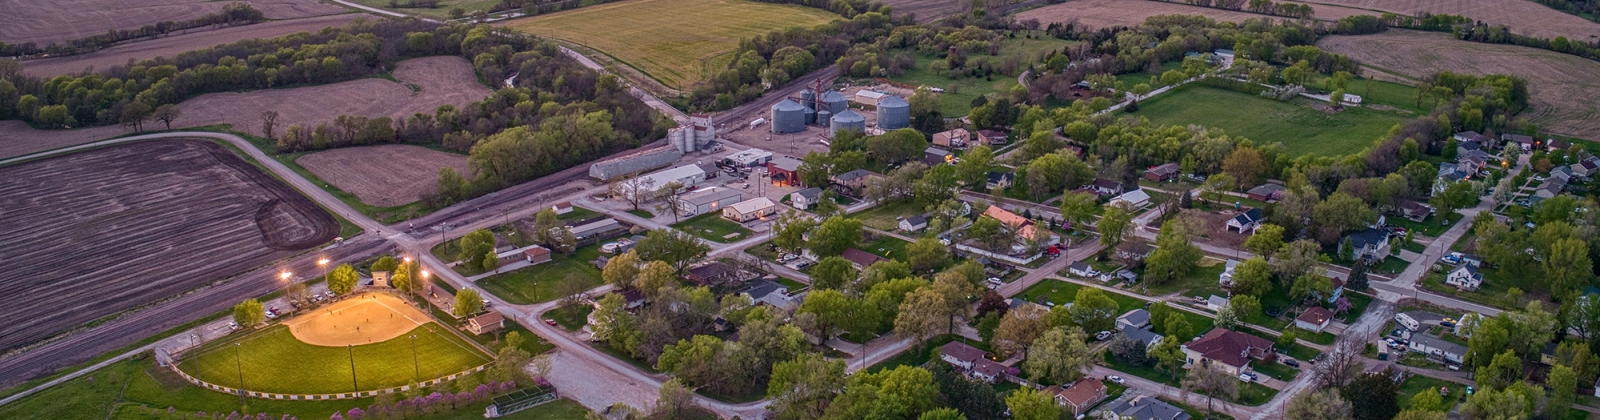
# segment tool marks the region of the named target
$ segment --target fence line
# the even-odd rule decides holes
[[[375,396],[385,394],[391,394],[412,390],[412,385],[356,392],[325,394],[296,394],[272,393],[253,391],[213,384],[193,377],[179,369],[176,362],[168,365],[171,370],[192,384],[204,388],[223,393],[235,395],[242,393],[249,397],[278,400],[328,400],[351,399]],[[458,373],[422,382],[416,385],[419,389],[434,384],[450,381],[463,376],[479,372],[488,368],[489,364],[485,364]]]

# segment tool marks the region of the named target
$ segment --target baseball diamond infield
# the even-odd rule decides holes
[[[458,373],[490,362],[492,358],[411,307],[392,297],[372,298],[362,295],[305,314],[278,325],[230,339],[209,343],[183,356],[177,367],[197,379],[217,385],[267,393],[302,394],[332,394],[393,388]],[[357,325],[362,332],[353,332]],[[352,379],[352,364],[356,373]]]

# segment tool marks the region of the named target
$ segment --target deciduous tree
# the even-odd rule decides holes
[[[1150,284],[1157,285],[1181,278],[1189,273],[1196,265],[1202,256],[1201,250],[1190,241],[1190,230],[1181,220],[1174,218],[1164,223],[1156,241],[1156,248],[1146,260],[1146,271],[1143,279]]]
[[[1116,316],[1120,313],[1118,304],[1097,287],[1085,287],[1078,290],[1072,305],[1067,310],[1074,324],[1081,327],[1087,331],[1106,331],[1114,328]]]
[[[1082,377],[1084,373],[1095,361],[1094,354],[1085,342],[1086,336],[1083,329],[1075,326],[1060,326],[1048,330],[1031,344],[1024,366],[1034,380],[1046,379],[1058,384],[1068,384]]]
[[[931,274],[947,266],[951,261],[950,250],[936,238],[924,236],[906,246],[908,264],[913,272],[926,275]]]
[[[857,247],[862,239],[862,231],[863,223],[859,220],[838,216],[834,216],[824,221],[811,236],[808,246],[816,255],[823,256],[841,255],[845,250]]]
[[[1285,418],[1289,420],[1348,420],[1353,418],[1351,403],[1343,399],[1332,389],[1298,394],[1290,400],[1285,411]]]
[[[1278,225],[1269,223],[1260,225],[1250,237],[1245,240],[1244,247],[1254,253],[1264,258],[1269,258],[1283,246],[1284,228]]]
[[[651,297],[660,296],[662,289],[674,286],[676,278],[671,266],[663,261],[656,260],[644,264],[638,271],[637,279],[634,284],[642,292]]]
[[[853,262],[838,256],[828,256],[819,261],[812,269],[811,274],[812,285],[814,289],[841,289],[860,278],[860,272],[854,268]]]
[[[1253,257],[1239,264],[1235,269],[1230,290],[1234,296],[1262,296],[1273,289],[1271,265],[1262,257]]]
[[[608,260],[602,272],[602,278],[605,283],[610,284],[619,289],[627,289],[633,286],[639,275],[641,262],[636,251],[631,250]]]
[[[248,299],[234,306],[233,311],[233,319],[239,326],[248,328],[256,326],[262,323],[265,318],[265,311],[262,304],[257,299]]]
[[[1207,397],[1207,415],[1214,412],[1214,399],[1219,396],[1231,401],[1238,398],[1239,388],[1239,381],[1227,373],[1214,369],[1199,368],[1190,370],[1180,384],[1185,391],[1198,393]]]
[[[1006,404],[1012,414],[1012,418],[1020,420],[1055,420],[1061,416],[1061,410],[1055,402],[1053,396],[1036,390],[1030,387],[1023,387],[1006,398]]]
[[[1342,398],[1351,403],[1353,417],[1357,420],[1387,420],[1393,418],[1400,410],[1397,398],[1401,386],[1392,379],[1394,374],[1392,368],[1382,372],[1361,374],[1343,387],[1339,391]]]
[[[672,265],[676,273],[681,274],[687,267],[702,261],[711,248],[698,238],[688,233],[673,229],[656,229],[649,232],[645,239],[636,244],[635,249],[641,261],[664,261]]]
[[[457,291],[452,308],[453,315],[462,318],[470,317],[477,314],[483,310],[484,304],[481,296],[477,290],[470,288],[464,288]]]
[[[1003,359],[1008,358],[1019,352],[1025,352],[1033,343],[1048,327],[1047,319],[1048,311],[1040,307],[1027,305],[1007,312],[996,331],[994,339],[994,348],[996,355]]]
[[[328,274],[326,283],[329,291],[337,295],[343,295],[353,291],[359,280],[358,275],[353,267],[348,264],[341,264]]]
[[[829,404],[845,388],[845,362],[841,360],[829,360],[816,353],[804,353],[794,359],[777,363],[773,366],[771,379],[768,385],[768,397],[773,399],[774,411],[780,413],[786,418],[820,418],[827,410]]]
[[[181,111],[175,106],[171,104],[163,104],[155,108],[149,117],[162,122],[167,130],[171,130],[171,124],[181,115]]]
[[[1109,205],[1104,208],[1102,216],[1097,226],[1101,235],[1100,240],[1101,245],[1109,248],[1114,247],[1122,241],[1124,235],[1132,226],[1133,214],[1123,207],[1118,205]]]

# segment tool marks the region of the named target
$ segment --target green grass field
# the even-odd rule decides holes
[[[915,54],[915,65],[904,74],[889,79],[893,81],[917,86],[927,86],[947,90],[940,94],[941,110],[946,117],[955,117],[964,116],[969,113],[972,101],[978,97],[990,93],[1006,94],[1017,85],[1017,77],[997,73],[988,78],[980,77],[964,77],[952,79],[945,74],[937,74],[930,71],[931,62],[943,59],[938,57]],[[1035,31],[1036,39],[1026,39],[1020,31],[1018,37],[1004,40],[999,55],[992,57],[975,54],[968,57],[981,56],[1003,61],[1007,57],[1020,57],[1025,66],[1040,54],[1053,50],[1058,50],[1073,43],[1044,35],[1044,31]]]
[[[352,392],[358,384],[360,390],[371,390],[405,385],[416,381],[442,377],[489,362],[491,358],[447,331],[440,324],[428,323],[398,338],[378,343],[347,348],[316,346],[298,341],[285,326],[276,326],[238,339],[213,342],[180,362],[180,368],[194,377],[216,384],[233,387],[239,386],[241,365],[245,389],[264,392],[310,394]],[[415,334],[416,359],[426,362],[409,367],[413,341],[407,337]],[[352,351],[355,365],[355,385],[351,379]]]
[[[685,220],[672,226],[712,242],[723,243],[731,243],[748,237],[752,232],[738,223],[722,218],[720,212],[712,212]]]
[[[591,262],[599,256],[598,246],[592,245],[580,249],[571,257],[558,253],[553,254],[551,261],[482,279],[476,283],[485,290],[513,304],[532,304],[557,299],[557,284],[567,281],[577,281],[583,283],[585,291],[601,284],[600,272]]]
[[[1282,142],[1291,154],[1342,155],[1361,150],[1387,134],[1391,127],[1408,119],[1408,115],[1401,112],[1352,107],[1335,114],[1328,114],[1309,107],[1310,100],[1302,99],[1280,102],[1259,96],[1191,83],[1141,103],[1137,115],[1143,116],[1160,125],[1186,125],[1193,124],[1224,129],[1229,135],[1246,137],[1260,144]]]
[[[710,76],[711,70],[723,68],[732,61],[731,53],[741,39],[788,27],[812,27],[840,18],[837,14],[823,10],[795,5],[780,5],[737,0],[632,0],[593,6],[514,21],[509,24],[511,28],[541,36],[577,43],[596,49],[632,67],[672,88],[685,89]]]

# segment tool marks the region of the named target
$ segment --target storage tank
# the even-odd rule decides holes
[[[801,90],[801,104],[809,106],[814,106],[815,102],[816,96],[815,92],[809,88]]]
[[[865,118],[856,112],[847,109],[831,117],[830,124],[831,128],[830,135],[837,135],[839,132],[848,130],[860,133],[865,132]]]
[[[692,146],[692,139],[686,142],[685,138],[689,130],[687,127],[679,127],[668,130],[668,144],[680,151],[686,153],[694,150]]]
[[[848,100],[841,92],[831,90],[822,94],[821,99],[823,104],[822,108],[826,109],[836,115],[846,110],[848,106]]]
[[[793,133],[797,132],[804,131],[805,108],[791,100],[785,99],[771,107],[772,133],[779,134]]]
[[[891,95],[880,100],[878,107],[878,127],[887,130],[893,130],[909,127],[910,122],[909,109],[909,104],[906,100],[899,97]]]
[[[804,123],[807,125],[815,125],[817,122],[817,113],[813,106],[809,104],[803,104],[804,110]]]
[[[816,124],[821,127],[828,127],[832,113],[826,109],[821,109],[816,114]]]

